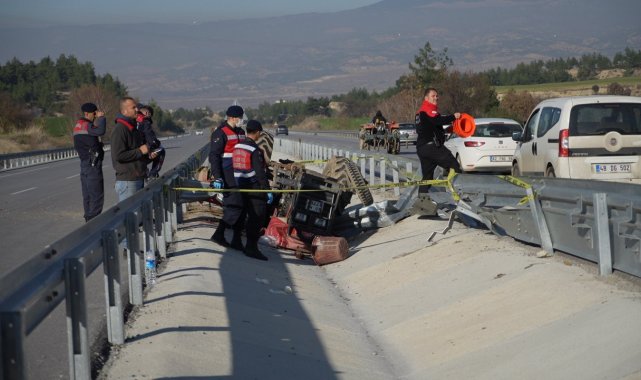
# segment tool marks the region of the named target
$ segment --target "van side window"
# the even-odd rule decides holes
[[[522,141],[524,142],[532,140],[534,133],[535,128],[537,124],[539,117],[539,108],[532,113],[532,114],[527,122],[522,135]]]
[[[573,108],[570,114],[570,134],[577,136],[602,135],[614,131],[624,135],[637,134],[641,133],[641,126],[638,115],[641,113],[641,104],[635,103],[601,103],[599,104],[592,104],[578,105]]]
[[[545,107],[541,112],[538,126],[536,134],[538,138],[539,137],[543,136],[558,123],[561,113],[561,109],[553,107]]]

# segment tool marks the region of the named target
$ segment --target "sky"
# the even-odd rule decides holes
[[[133,0],[0,0],[0,26],[40,26],[67,24],[76,25],[146,22],[161,22],[194,23],[230,19],[241,19],[276,16],[314,12],[332,12],[356,8],[378,2],[380,0]]]

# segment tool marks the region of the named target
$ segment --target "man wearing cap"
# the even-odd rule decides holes
[[[445,133],[442,126],[452,123],[456,119],[460,118],[460,113],[455,113],[451,115],[442,116],[438,110],[438,91],[434,88],[428,88],[424,94],[424,100],[420,108],[416,113],[415,118],[416,129],[418,134],[416,146],[417,153],[421,166],[422,176],[422,180],[432,180],[437,166],[441,166],[444,170],[444,175],[447,175],[450,169],[454,169],[457,173],[461,173],[461,169],[459,163],[448,148],[444,146],[445,138]],[[426,195],[430,187],[429,185],[421,185],[419,188],[419,196]]]
[[[209,160],[211,168],[212,180],[210,186],[216,189],[237,189],[232,162],[233,151],[236,144],[245,140],[245,133],[238,125],[245,111],[239,105],[233,105],[228,108],[226,112],[227,119],[211,134]],[[230,246],[235,249],[243,251],[243,247],[241,238],[243,226],[243,200],[240,192],[223,192],[223,217],[211,238],[211,240],[225,247]],[[225,228],[232,228],[234,232],[231,244],[225,240]]]
[[[116,177],[115,187],[119,201],[121,201],[131,196],[144,187],[144,179],[146,178],[148,161],[157,157],[154,153],[150,153],[147,145],[143,143],[143,138],[141,133],[136,128],[136,118],[137,110],[136,101],[132,98],[126,97],[121,99],[120,104],[120,114],[117,115],[116,124],[111,136],[111,148],[112,164],[114,168]]]
[[[77,152],[81,162],[81,167],[80,176],[83,200],[84,214],[84,218],[86,222],[98,215],[102,212],[104,201],[104,184],[102,168],[102,163],[104,156],[103,145],[100,139],[106,132],[106,120],[104,116],[104,112],[98,110],[96,105],[92,103],[86,103],[81,106],[83,116],[76,123],[73,129],[74,148]]]
[[[266,165],[262,151],[255,142],[260,136],[262,129],[261,123],[255,120],[249,120],[246,127],[246,139],[235,145],[232,158],[234,175],[237,184],[240,189],[259,190],[269,190],[269,185],[266,172]],[[260,260],[266,261],[269,259],[261,253],[257,245],[260,234],[260,230],[264,223],[267,203],[273,202],[273,194],[262,192],[242,192],[242,196],[244,208],[247,219],[245,225],[246,238],[245,255]]]

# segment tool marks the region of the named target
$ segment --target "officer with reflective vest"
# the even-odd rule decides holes
[[[262,127],[261,123],[255,120],[249,120],[246,129],[247,138],[235,146],[232,158],[234,175],[239,188],[250,190],[268,190],[269,186],[263,152],[255,142],[261,135]],[[264,223],[267,204],[273,203],[273,194],[262,192],[242,192],[242,196],[245,213],[247,217],[245,230],[247,239],[244,251],[246,256],[265,261],[269,259],[260,252],[257,245],[260,234],[260,230]]]
[[[82,190],[84,213],[84,218],[87,222],[101,213],[104,202],[104,184],[102,168],[102,164],[104,156],[103,144],[100,137],[104,135],[106,131],[106,120],[104,116],[104,112],[98,110],[96,105],[92,103],[86,103],[81,106],[81,110],[84,116],[77,121],[73,129],[74,148],[77,152],[80,159],[81,166],[80,177]]]
[[[238,126],[245,112],[239,105],[233,105],[228,108],[226,112],[227,119],[211,134],[209,159],[212,177],[210,187],[217,189],[237,189],[235,180],[232,162],[233,151],[236,144],[245,140],[245,132]],[[240,192],[223,192],[223,217],[214,233],[210,239],[223,246],[240,250],[244,249],[241,238],[243,226],[243,200]],[[225,232],[226,228],[232,228],[234,232],[231,244],[225,240]]]

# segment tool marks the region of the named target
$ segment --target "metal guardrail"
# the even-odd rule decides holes
[[[180,186],[181,178],[186,178],[206,159],[209,149],[209,143],[184,162],[149,184],[133,196],[119,203],[78,229],[57,241],[0,280],[0,379],[26,379],[26,368],[24,346],[26,338],[61,302],[66,301],[70,368],[70,378],[91,379],[91,368],[88,335],[85,278],[102,265],[105,273],[105,291],[108,339],[111,344],[120,344],[124,342],[124,311],[122,302],[120,264],[122,250],[119,246],[123,240],[127,239],[127,260],[129,291],[129,303],[140,306],[143,302],[143,251],[153,250],[161,257],[166,257],[166,244],[172,242],[174,232],[182,217],[174,188]]]
[[[45,150],[31,151],[18,153],[0,154],[0,172],[15,169],[26,167],[78,157],[77,153],[73,147]],[[162,137],[158,140],[166,140],[181,137],[185,135],[178,135],[176,136]],[[110,150],[110,144],[105,144],[104,148],[106,152]]]

